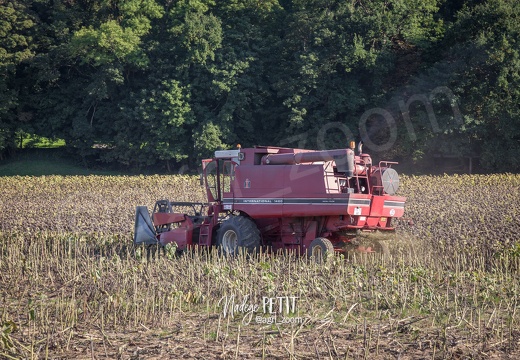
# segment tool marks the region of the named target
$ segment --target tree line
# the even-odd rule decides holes
[[[514,0],[191,0],[0,0],[0,150],[4,155],[15,149],[22,133],[64,139],[68,149],[85,159],[94,158],[135,168],[158,166],[171,170],[180,164],[194,164],[217,149],[258,144],[313,148],[343,148],[350,138],[363,139],[369,151],[418,161],[433,154],[479,157],[481,165],[488,171],[520,171],[520,3]]]

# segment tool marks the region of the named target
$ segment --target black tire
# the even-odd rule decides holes
[[[308,258],[313,260],[318,263],[325,263],[333,257],[334,253],[334,248],[332,242],[326,238],[320,237],[313,240],[307,250],[307,254]]]
[[[259,250],[261,245],[261,237],[260,232],[253,220],[244,216],[232,216],[223,222],[217,232],[217,245],[225,255],[236,255],[239,251],[239,249],[243,249],[249,253],[253,253]]]

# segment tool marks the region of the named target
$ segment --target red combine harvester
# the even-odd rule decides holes
[[[281,250],[292,250],[321,260],[336,251],[385,252],[385,246],[376,237],[364,236],[369,233],[394,233],[393,219],[403,217],[405,198],[395,195],[399,185],[398,173],[391,167],[396,162],[382,161],[373,166],[370,155],[362,153],[360,143],[357,156],[354,151],[355,144],[351,141],[350,148],[344,149],[315,151],[309,150],[263,146],[241,149],[216,151],[214,158],[202,161],[203,172],[202,180],[207,192],[208,203],[172,202],[168,200],[157,200],[151,218],[146,206],[138,206],[136,212],[134,244],[166,244],[175,243],[179,251],[194,246],[218,246],[226,254],[236,254],[240,248],[253,252],[263,247],[276,251]],[[191,215],[174,210],[192,208]]]

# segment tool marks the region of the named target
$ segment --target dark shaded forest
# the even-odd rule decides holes
[[[65,140],[67,150],[86,161],[95,159],[136,169],[154,166],[172,171],[183,163],[193,165],[216,149],[259,144],[311,148],[344,148],[350,139],[363,140],[367,151],[419,163],[435,156],[462,158],[475,157],[484,171],[520,171],[520,3],[515,0],[360,0],[344,1],[322,0],[8,0],[0,0],[0,151],[4,159],[14,153],[25,134]]]

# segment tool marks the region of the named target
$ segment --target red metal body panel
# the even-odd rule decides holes
[[[372,195],[368,194],[349,194],[349,201],[347,211],[347,215],[364,216],[370,216],[370,211],[372,199]]]
[[[192,229],[184,227],[179,227],[159,234],[159,242],[164,245],[171,243],[176,243],[179,250],[184,250],[188,244],[191,244],[192,234]]]
[[[389,217],[402,217],[404,214],[404,208],[406,199],[405,197],[391,196],[386,196],[383,204],[383,208],[382,215]]]
[[[167,231],[161,232],[158,235],[158,240],[163,246],[170,243],[175,243],[178,249],[183,250],[188,246],[193,244],[193,231],[195,227],[193,222],[190,218],[183,214],[171,213],[153,213],[153,219],[157,218],[166,221],[167,219],[174,220],[180,220],[180,215],[184,216],[182,221],[172,221],[166,224],[175,224],[176,227],[172,228]],[[170,218],[163,215],[172,215]],[[157,226],[159,224],[153,223]]]
[[[153,223],[157,226],[181,222],[185,220],[186,216],[185,214],[173,213],[154,213],[153,216]]]

